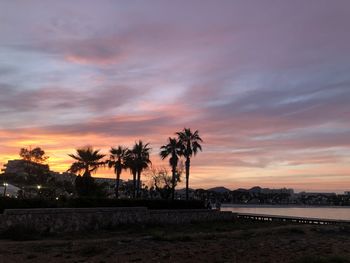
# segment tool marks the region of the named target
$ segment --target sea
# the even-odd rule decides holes
[[[263,214],[266,215],[289,216],[310,218],[327,219],[350,220],[350,207],[334,206],[321,207],[317,206],[288,206],[266,205],[244,205],[226,204],[222,204],[221,211],[229,211],[241,213]]]

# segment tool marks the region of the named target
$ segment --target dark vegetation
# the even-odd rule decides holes
[[[27,199],[0,198],[0,210],[1,214],[5,209],[13,209],[36,208],[77,208],[100,207],[146,207],[150,209],[205,209],[204,202],[196,200],[164,200],[160,199],[156,200],[144,199],[118,199],[80,198],[73,198],[56,200],[42,199],[37,198]]]

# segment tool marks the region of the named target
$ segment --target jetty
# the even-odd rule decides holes
[[[256,221],[271,221],[284,222],[288,222],[304,224],[312,224],[325,225],[346,224],[350,224],[350,220],[330,219],[311,218],[307,217],[284,216],[276,215],[256,214],[250,213],[235,213],[237,218],[240,219],[246,219]]]

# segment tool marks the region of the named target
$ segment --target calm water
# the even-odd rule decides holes
[[[264,214],[269,215],[292,216],[300,217],[304,217],[326,219],[335,219],[350,220],[350,207],[301,207],[279,206],[259,206],[237,205],[230,205],[222,205],[221,210],[224,211],[228,211],[244,213]]]

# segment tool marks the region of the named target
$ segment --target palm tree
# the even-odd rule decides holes
[[[196,130],[193,134],[192,131],[188,128],[184,128],[181,132],[177,132],[178,138],[182,146],[182,150],[181,155],[186,159],[185,163],[186,175],[186,200],[188,200],[189,195],[188,190],[189,192],[189,181],[190,161],[191,157],[196,155],[198,151],[198,150],[202,151],[202,146],[201,148],[200,142],[204,141],[200,138],[198,130]]]
[[[161,150],[160,155],[163,160],[169,156],[170,156],[169,161],[169,163],[172,168],[172,200],[174,200],[175,192],[175,185],[177,169],[178,162],[181,154],[182,146],[180,142],[176,138],[172,138],[168,137],[168,143],[165,145],[161,146]]]
[[[126,161],[128,150],[127,148],[119,145],[117,148],[113,148],[113,146],[110,150],[110,159],[106,161],[109,167],[110,168],[114,167],[114,171],[116,175],[116,178],[115,195],[117,199],[119,194],[119,189],[120,177],[122,170],[127,168],[126,163]]]
[[[136,171],[137,173],[137,187],[136,185],[137,193],[137,197],[140,197],[141,181],[141,174],[144,169],[148,168],[151,163],[150,158],[150,154],[151,148],[149,147],[149,143],[144,144],[140,139],[139,142],[135,143],[135,144],[132,150],[132,154],[134,158]]]
[[[84,172],[82,178],[80,175],[76,177],[75,186],[77,191],[80,196],[85,196],[94,195],[98,194],[98,187],[95,183],[93,178],[91,176],[91,172],[96,172],[99,167],[105,164],[101,159],[105,157],[105,155],[98,152],[101,150],[95,150],[89,146],[82,148],[76,150],[76,154],[69,154],[69,156],[76,160],[71,166],[68,170],[69,172],[76,173]]]
[[[126,153],[126,157],[125,162],[126,167],[129,169],[131,174],[132,174],[133,178],[133,197],[135,200],[136,196],[136,185],[137,169],[136,160],[134,152],[132,150],[128,150]]]
[[[94,150],[92,147],[89,146],[82,148],[76,150],[76,154],[69,154],[69,156],[76,160],[67,171],[74,173],[84,171],[83,176],[87,177],[91,177],[91,172],[96,172],[99,167],[104,165],[104,162],[100,160],[105,157],[105,155],[98,152],[101,150]]]

